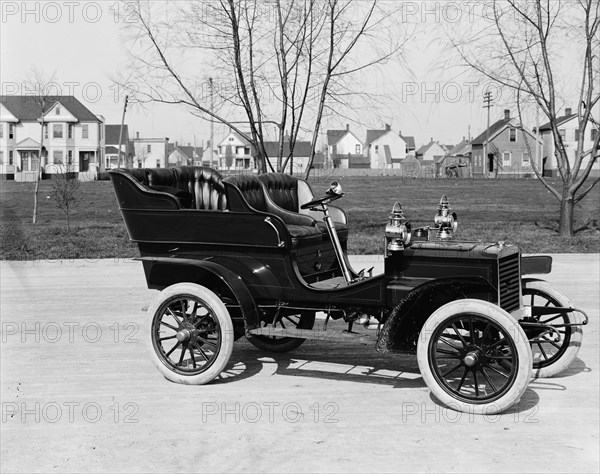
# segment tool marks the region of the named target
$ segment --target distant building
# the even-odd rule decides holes
[[[160,138],[140,138],[138,131],[136,137],[132,140],[135,154],[133,166],[141,168],[164,168],[168,166],[168,161],[167,163],[169,138],[168,137]]]
[[[202,166],[203,149],[200,147],[194,147],[189,144],[187,146],[179,145],[177,142],[173,144],[168,144],[167,152],[168,154],[167,162],[169,167],[180,166]]]
[[[253,169],[255,165],[251,143],[238,133],[232,130],[218,145],[218,152],[219,168],[223,170],[230,170]]]
[[[394,133],[391,129],[390,125],[386,124],[384,130],[367,130],[366,140],[364,146],[364,153],[369,159],[371,169],[400,168],[402,161],[406,156],[407,152],[407,144],[404,138],[399,134]]]
[[[453,147],[440,159],[436,161],[436,176],[441,177],[472,177],[473,173],[473,168],[471,158],[471,144],[464,136],[462,141]]]
[[[436,175],[436,171],[439,167],[439,163],[448,152],[447,148],[431,138],[429,143],[421,146],[415,153],[415,155],[421,166],[421,177],[432,177]]]
[[[311,142],[307,141],[297,141],[294,145],[293,154],[286,168],[286,172],[290,174],[297,175],[304,173],[308,164],[310,154]],[[279,155],[279,142],[275,141],[266,141],[264,144],[268,159],[274,169],[277,169],[277,158]],[[290,156],[290,147],[289,138],[286,138],[283,144],[282,163]]]
[[[578,115],[572,112],[572,108],[566,108],[563,116],[557,118],[557,125],[564,144],[565,144],[571,165],[574,163],[575,156],[580,135],[578,119]],[[550,122],[540,126],[540,134],[543,144],[542,153],[542,168],[545,176],[558,176],[559,174],[555,153],[555,145]],[[583,144],[583,151],[590,151],[598,135],[598,128],[589,123],[586,129]],[[592,167],[591,175],[596,176],[600,175],[600,159]],[[589,162],[590,158],[589,155],[582,160],[582,168],[585,168]]]
[[[542,140],[536,141],[535,134],[523,126],[515,119],[510,117],[510,110],[505,109],[503,118],[492,124],[489,128],[473,139],[471,143],[472,151],[472,164],[474,176],[492,177],[506,175],[516,175],[533,174],[531,161],[536,159],[536,142],[541,147]],[[537,162],[538,168],[541,167],[541,163]]]
[[[105,124],[105,131],[104,166],[106,170],[119,167],[131,167],[134,151],[130,146],[130,141],[128,125],[124,124],[123,128],[122,137],[121,136],[121,124]],[[121,139],[121,160],[119,166],[119,142]]]
[[[363,144],[350,129],[348,123],[345,130],[327,130],[327,161],[333,166],[343,168],[348,168],[359,161],[363,158]]]
[[[16,181],[35,180],[40,168],[46,173],[54,173],[68,165],[70,169],[89,179],[93,179],[103,162],[104,148],[104,127],[103,118],[94,114],[73,96],[47,96],[48,109],[44,117],[45,126],[41,130],[41,114],[40,107],[33,96],[0,96],[0,175],[13,174]],[[39,152],[41,135],[43,135],[43,152],[40,160]]]

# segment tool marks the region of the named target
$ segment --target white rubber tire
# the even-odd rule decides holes
[[[172,382],[191,385],[200,385],[208,383],[216,377],[223,371],[229,360],[232,352],[234,337],[233,323],[226,307],[217,295],[207,288],[193,283],[179,283],[170,286],[161,291],[149,307],[148,312],[149,319],[145,327],[145,338],[147,342],[151,358],[154,364],[164,377]],[[164,312],[165,304],[184,296],[199,300],[210,313],[220,329],[220,342],[217,353],[206,369],[199,373],[189,374],[178,372],[166,362],[164,352],[154,344],[154,320],[161,317]]]
[[[541,366],[541,364],[536,364],[534,358],[533,376],[537,378],[546,378],[558,375],[567,369],[576,358],[582,343],[583,333],[581,326],[571,326],[569,340],[567,348],[561,356],[554,362],[546,366]],[[528,303],[527,290],[534,290],[538,295],[548,297],[563,307],[573,307],[571,300],[561,291],[548,283],[544,281],[536,280],[523,280],[524,305]],[[569,323],[579,323],[582,319],[580,313],[574,312],[565,314]],[[534,347],[531,352],[536,352]]]
[[[526,390],[532,374],[532,364],[531,347],[522,329],[514,318],[499,307],[491,303],[475,299],[461,299],[449,303],[436,310],[427,320],[421,331],[417,345],[417,360],[423,379],[435,397],[444,405],[453,410],[469,413],[489,415],[504,412],[519,400]],[[474,402],[462,399],[451,393],[442,386],[436,377],[430,364],[429,353],[433,344],[432,339],[437,328],[460,314],[473,315],[494,322],[513,341],[518,361],[517,370],[512,383],[500,397],[490,401]]]

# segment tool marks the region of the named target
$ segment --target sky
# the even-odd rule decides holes
[[[4,1],[0,3],[0,94],[27,94],[23,82],[35,67],[49,76],[54,73],[56,94],[74,95],[96,115],[102,115],[107,123],[120,123],[124,93],[116,81],[131,60],[122,30],[124,19],[119,13],[126,13],[127,2],[110,1]],[[394,97],[370,123],[350,123],[350,128],[363,140],[367,129],[381,129],[388,123],[401,134],[416,136],[417,147],[433,139],[445,144],[455,144],[468,135],[475,136],[485,129],[486,115],[481,99],[486,83],[474,81],[465,75],[446,74],[439,70],[439,55],[443,53],[428,32],[428,25],[452,20],[444,2],[409,2],[410,20],[421,24],[410,44],[405,64],[392,64],[387,72],[371,75],[368,88],[387,90]],[[172,142],[204,144],[209,137],[209,124],[179,106],[159,104],[144,107],[129,106],[126,119],[132,137],[137,132],[144,137],[168,137]],[[491,110],[492,121],[501,118],[506,103],[502,96]],[[343,128],[348,120],[341,118],[327,121],[322,128],[322,138],[327,128]],[[217,127],[214,139],[224,138],[227,131],[224,127]]]

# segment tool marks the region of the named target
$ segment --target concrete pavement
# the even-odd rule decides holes
[[[369,346],[308,342],[290,354],[274,355],[259,351],[244,340],[236,342],[230,364],[222,378],[206,386],[184,386],[166,382],[151,363],[141,336],[146,317],[141,310],[157,293],[147,289],[139,261],[1,262],[1,406],[1,472],[137,472],[162,471],[361,472],[378,471],[401,472],[599,472],[599,312],[600,264],[598,255],[555,254],[554,270],[546,279],[563,291],[590,316],[579,356],[566,374],[556,378],[533,381],[521,402],[507,413],[485,417],[452,412],[435,404],[422,380],[414,356],[382,356]],[[383,260],[375,257],[352,257],[353,267],[382,270]]]

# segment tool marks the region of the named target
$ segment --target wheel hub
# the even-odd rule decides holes
[[[467,353],[463,359],[464,364],[469,367],[471,367],[477,364],[479,360],[479,355],[478,351],[471,351]]]
[[[181,343],[187,341],[191,338],[191,334],[190,330],[186,329],[182,329],[177,332],[176,336],[177,340]]]

